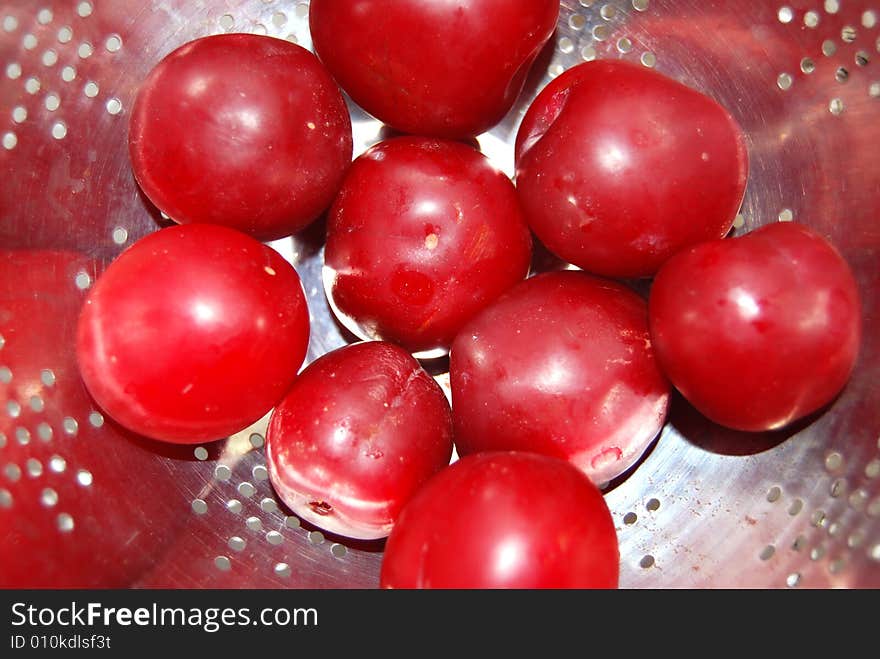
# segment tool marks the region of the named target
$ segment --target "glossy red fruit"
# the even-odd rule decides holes
[[[658,273],[650,295],[650,323],[658,358],[670,380],[699,411],[719,424],[746,431],[776,430],[823,407],[842,390],[855,364],[861,337],[861,309],[857,285],[846,261],[823,237],[798,224],[778,223],[760,228],[740,238],[706,243],[677,254]]]
[[[168,467],[167,458],[186,459],[171,446],[160,457],[151,450],[156,443],[130,437],[99,414],[80,381],[75,359],[76,322],[85,294],[76,286],[96,274],[97,263],[78,253],[42,250],[16,251],[0,250],[0,530],[0,588],[123,588],[133,584],[172,545],[185,520],[176,501],[156,494],[171,490],[178,473]]]
[[[361,539],[387,537],[404,504],[427,479],[449,463],[452,452],[452,425],[450,407],[440,387],[409,353],[398,347],[384,342],[364,342],[329,352],[306,368],[272,415],[266,436],[269,473],[276,492],[297,515],[330,532]]]
[[[406,506],[386,545],[380,579],[382,588],[617,588],[619,576],[619,549],[613,521],[601,493],[584,475],[564,461],[534,454],[499,451],[462,458],[429,481]]]
[[[648,332],[646,303],[627,287],[580,272],[568,271],[539,275],[516,286],[467,325],[456,338],[451,351],[450,370],[456,443],[460,455],[493,450],[517,450],[530,451],[567,459],[600,485],[618,476],[635,463],[664,425],[670,389],[656,362]]]
[[[194,443],[221,438],[245,428],[265,415],[289,389],[305,356],[309,335],[309,315],[299,278],[294,268],[272,249],[239,232],[220,226],[197,224],[162,229],[133,244],[109,266],[91,290],[79,319],[77,353],[82,379],[99,405],[116,421],[134,432],[169,442]]]
[[[620,61],[596,61],[575,66],[551,82],[537,97],[522,122],[516,141],[516,183],[529,225],[545,245],[558,256],[586,270],[606,276],[632,278],[650,276],[677,250],[704,241],[722,237],[728,233],[744,195],[748,168],[747,152],[742,132],[726,110],[710,98],[656,72]]]
[[[350,117],[339,89],[319,61],[308,50],[283,40],[250,34],[223,34],[197,39],[173,51],[153,69],[140,88],[131,116],[129,147],[135,178],[151,201],[178,223],[210,223],[231,226],[261,240],[280,238],[302,229],[330,205],[353,155]]]
[[[528,70],[556,27],[559,11],[558,0],[467,0],[459,3],[440,0],[313,0],[310,5],[310,28],[315,51],[345,91],[370,114],[403,132],[449,138],[472,137],[496,125],[510,109],[524,85]]]
[[[519,206],[513,184],[480,153],[465,144],[429,138],[401,137],[378,144],[355,161],[330,212],[325,257],[325,288],[340,320],[361,337],[393,341],[416,353],[445,353],[461,326],[508,288],[524,278],[528,272],[531,253],[531,237]]]

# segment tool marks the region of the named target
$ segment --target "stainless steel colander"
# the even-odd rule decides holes
[[[307,2],[280,0],[4,0],[0,5],[0,473],[0,533],[37,537],[43,549],[30,558],[29,574],[59,584],[155,587],[376,587],[382,546],[333,538],[293,517],[275,497],[267,479],[262,433],[265,421],[219,444],[174,448],[133,438],[103,418],[90,402],[77,378],[71,335],[81,298],[102,269],[118,252],[165,222],[138,191],[128,165],[127,118],[139,83],[163,56],[189,39],[226,31],[266,34],[310,47]],[[563,0],[558,33],[539,61],[520,102],[501,125],[478,139],[482,148],[502,169],[512,174],[514,133],[526,106],[547,80],[575,63],[596,58],[623,58],[666,73],[720,100],[747,132],[752,166],[748,190],[734,234],[776,221],[798,221],[816,228],[838,247],[856,272],[864,302],[864,340],[857,368],[848,387],[828,410],[781,434],[749,435],[712,426],[679,401],[655,447],[638,468],[606,492],[621,542],[623,587],[880,587],[880,221],[880,5],[850,0]],[[271,244],[296,266],[303,279],[313,317],[309,360],[347,342],[328,309],[321,283],[322,229],[320,223],[300,235]],[[381,137],[381,124],[352,108],[356,155]]]

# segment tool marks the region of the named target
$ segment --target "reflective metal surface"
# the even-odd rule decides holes
[[[880,4],[847,0],[714,1],[696,0],[564,0],[558,33],[538,63],[520,103],[500,126],[478,139],[483,149],[504,170],[512,174],[512,144],[522,112],[548,78],[585,59],[616,56],[655,68],[715,97],[730,110],[747,132],[752,171],[735,235],[769,222],[795,220],[816,228],[838,247],[856,272],[864,302],[864,338],[859,363],[848,387],[830,408],[782,434],[746,435],[708,424],[678,398],[656,447],[629,475],[612,484],[606,496],[619,530],[623,587],[880,587],[880,317],[880,221],[877,217],[880,188]],[[0,280],[0,308],[15,296],[46,301],[27,341],[7,313],[0,322],[0,528],[22,524],[26,479],[69,478],[42,498],[48,562],[75,569],[63,543],[91,543],[104,523],[118,529],[116,559],[131,568],[116,577],[133,586],[226,587],[373,587],[377,585],[382,543],[354,543],[305,527],[274,497],[267,478],[260,424],[221,443],[180,450],[139,443],[135,451],[116,447],[136,441],[92,414],[77,385],[50,388],[45,371],[76,381],[71,344],[40,348],[57,335],[51,321],[72,324],[70,308],[114,255],[165,222],[138,191],[129,168],[126,146],[127,119],[139,82],[160,58],[189,39],[225,31],[255,32],[293,40],[308,48],[307,2],[244,0],[236,3],[174,0],[7,0],[0,8],[0,243],[2,250],[67,250],[78,254],[62,268],[49,256],[9,262],[29,271]],[[322,224],[273,244],[302,275],[313,316],[310,360],[349,340],[329,312],[321,283]],[[95,498],[87,518],[62,517],[65,492],[83,470],[97,476],[77,496]],[[383,135],[381,125],[354,109],[355,155]],[[53,455],[77,463],[78,470],[28,472],[28,458],[47,466]],[[28,405],[34,387],[41,388],[43,404]],[[114,468],[127,488],[97,480],[112,478]],[[104,448],[86,453],[77,448],[88,441]]]

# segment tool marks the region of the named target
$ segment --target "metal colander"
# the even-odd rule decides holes
[[[132,242],[167,223],[139,192],[130,170],[126,141],[128,116],[140,81],[164,55],[190,39],[222,32],[262,33],[309,47],[308,3],[280,0],[5,0],[0,6],[0,482],[0,533],[36,537],[44,549],[31,556],[23,584],[156,587],[376,587],[383,545],[332,538],[291,515],[270,489],[263,446],[264,421],[222,442],[196,447],[166,446],[132,437],[101,416],[90,401],[77,376],[71,339],[82,297],[104,266]],[[502,124],[478,139],[482,148],[503,170],[512,174],[514,133],[527,105],[547,80],[580,61],[618,57],[655,68],[713,96],[729,109],[747,133],[752,167],[748,191],[733,234],[775,221],[801,221],[830,238],[854,268],[863,296],[865,329],[859,362],[847,388],[829,409],[781,433],[745,434],[712,426],[677,399],[667,426],[647,458],[606,492],[621,544],[622,587],[880,587],[880,318],[880,222],[877,217],[880,170],[880,6],[849,0],[608,0],[564,0],[557,34],[540,59],[519,103]],[[320,222],[300,235],[271,244],[297,268],[303,280],[313,318],[309,361],[347,341],[328,309],[321,281],[323,228]],[[382,125],[352,107],[356,155],[382,137]]]

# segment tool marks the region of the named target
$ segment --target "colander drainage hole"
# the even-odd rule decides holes
[[[56,521],[57,526],[60,532],[64,533],[68,533],[74,530],[75,523],[73,517],[67,513],[62,513],[57,516]]]
[[[88,289],[91,285],[92,281],[90,275],[86,272],[80,272],[74,277],[74,282],[76,286],[79,290],[84,290]]]

